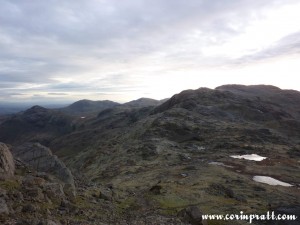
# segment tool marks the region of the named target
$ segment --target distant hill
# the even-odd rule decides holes
[[[147,98],[139,98],[139,99],[128,102],[123,104],[123,106],[137,107],[141,107],[156,106],[162,103],[161,102],[161,101],[153,99]]]
[[[0,140],[9,143],[22,143],[28,141],[36,141],[44,144],[48,144],[54,138],[65,134],[72,131],[72,117],[56,111],[52,109],[47,109],[40,106],[34,106],[23,112],[18,113],[8,117],[0,124]]]
[[[40,104],[22,103],[0,103],[0,115],[7,115],[17,113],[25,110],[33,106],[34,105],[39,105],[45,108],[51,109],[56,108],[61,108],[66,106],[68,104],[60,103],[54,103],[50,104],[44,103]]]
[[[95,101],[89,100],[83,99],[85,100],[80,100],[66,107],[58,109],[58,111],[71,115],[78,116],[86,116],[92,114],[98,113],[108,108],[112,108],[121,104],[111,101],[107,100],[101,101]]]

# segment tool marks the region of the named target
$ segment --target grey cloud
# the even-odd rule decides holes
[[[300,54],[300,32],[298,32],[289,35],[283,38],[276,43],[272,46],[268,48],[251,55],[247,55],[234,61],[234,64],[242,64],[253,63],[259,61],[275,58],[287,56],[287,55]]]
[[[70,83],[64,83],[50,84],[48,87],[48,89],[53,90],[70,90],[68,91],[73,90],[78,90],[86,88],[86,85],[78,83],[72,82],[68,82]]]
[[[9,92],[4,94],[7,96],[22,96],[26,94],[22,93],[11,93]]]
[[[157,36],[165,35],[169,39],[170,35],[176,38],[173,33],[168,34],[172,29],[182,28],[184,33],[186,28],[190,28],[197,29],[201,24],[201,28],[207,31],[212,30],[224,31],[226,32],[233,31],[225,24],[232,19],[239,19],[244,18],[259,7],[267,5],[269,6],[278,1],[253,1],[223,0],[207,1],[192,0],[188,1],[176,0],[130,0],[121,1],[117,0],[101,1],[92,0],[88,1],[69,0],[63,2],[56,0],[50,1],[6,1],[1,5],[0,14],[1,28],[14,39],[18,41],[34,40],[34,38],[41,37],[66,44],[86,45],[88,46],[96,44],[100,47],[104,47],[108,44],[116,45],[120,41],[126,41],[131,42],[132,37],[135,45],[137,38],[145,38],[150,34]],[[180,35],[181,32],[177,30],[176,35]]]
[[[67,93],[48,93],[46,94],[56,96],[69,95]]]
[[[117,90],[129,91],[143,88],[138,82],[138,74],[132,74],[128,72],[121,74],[117,72],[106,75],[99,74],[100,79],[83,83],[69,82],[58,83],[52,79],[57,77],[70,78],[86,73],[85,71],[93,70],[93,66],[97,65],[104,68],[108,64],[124,67],[143,57],[149,61],[148,55],[162,53],[155,60],[178,64],[184,62],[205,63],[205,59],[201,55],[201,50],[194,50],[190,43],[196,43],[198,47],[222,43],[240,33],[253,17],[258,16],[263,8],[295,2],[297,0],[272,0],[268,1],[252,0],[191,0],[187,1],[177,0],[67,0],[63,1],[55,0],[44,1],[34,0],[29,1],[9,0],[2,0],[0,10],[0,88],[15,88],[14,92],[20,90],[19,85],[27,83],[44,85],[43,90],[50,93],[69,91],[79,91],[106,92]],[[286,40],[285,50],[299,47],[296,43],[287,47],[291,40]],[[193,32],[200,32],[201,35],[194,40],[192,36]],[[277,49],[269,54],[275,55],[285,51]],[[42,90],[42,88],[33,88],[29,91]]]

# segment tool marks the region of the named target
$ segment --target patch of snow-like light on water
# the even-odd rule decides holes
[[[252,154],[248,155],[234,155],[230,156],[230,157],[238,159],[243,159],[257,161],[261,161],[267,158],[267,157],[260,156],[256,154]]]
[[[291,184],[280,181],[271,177],[265,176],[254,176],[253,179],[254,181],[267,184],[272,185],[278,185],[288,187],[294,186],[292,185]]]

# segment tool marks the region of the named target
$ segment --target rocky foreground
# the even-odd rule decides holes
[[[83,183],[77,182],[75,186],[72,174],[58,158],[52,155],[51,150],[39,144],[28,144],[13,150],[15,158],[14,158],[8,146],[0,142],[0,174],[1,178],[0,183],[0,220],[1,224],[35,225],[82,224],[186,224],[175,218],[155,215],[152,213],[146,216],[140,217],[120,216],[115,205],[115,194],[112,186],[103,186],[92,183]],[[201,224],[201,213],[197,207],[189,207],[181,212],[181,218],[194,224]]]

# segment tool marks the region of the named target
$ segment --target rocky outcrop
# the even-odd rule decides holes
[[[6,178],[10,177],[14,175],[15,167],[15,166],[12,154],[11,153],[7,146],[3,143],[0,143],[0,178]]]
[[[74,180],[73,176],[70,171],[62,161],[55,155],[53,155],[50,149],[38,143],[26,143],[12,149],[13,154],[15,158],[18,158],[27,164],[33,167],[36,171],[49,173],[55,176],[61,180],[61,181],[74,187]]]

